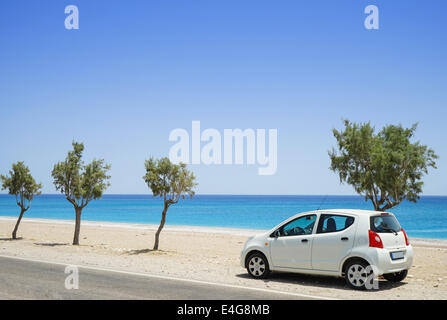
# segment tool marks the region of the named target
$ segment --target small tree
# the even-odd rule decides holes
[[[158,229],[155,235],[155,240],[153,250],[158,250],[159,244],[159,237],[166,221],[166,215],[169,207],[178,202],[180,198],[185,199],[188,194],[191,198],[195,193],[193,189],[197,184],[195,181],[196,178],[193,173],[187,170],[185,163],[173,164],[168,158],[164,158],[157,160],[152,159],[145,161],[146,174],[143,178],[147,185],[152,191],[154,197],[158,196],[163,198],[164,204],[161,221]]]
[[[24,213],[28,210],[35,195],[40,195],[42,186],[41,184],[36,183],[30,172],[29,168],[22,162],[17,162],[12,165],[12,170],[9,171],[9,176],[0,175],[0,179],[2,182],[2,190],[8,190],[8,193],[15,196],[17,205],[21,208],[20,214],[17,221],[14,229],[12,233],[12,238],[17,240],[17,232]]]
[[[357,193],[365,196],[365,200],[371,200],[376,211],[384,211],[398,205],[406,199],[412,202],[417,202],[423,187],[422,176],[428,173],[428,167],[436,168],[435,161],[438,157],[433,150],[417,142],[411,142],[417,127],[416,123],[410,128],[404,128],[400,125],[387,125],[377,134],[370,123],[358,124],[344,120],[345,131],[333,130],[339,153],[334,148],[329,153],[331,161],[330,169],[339,174],[340,181],[352,185]]]
[[[108,181],[111,177],[106,174],[110,169],[110,165],[105,164],[103,159],[97,160],[93,160],[89,165],[84,165],[81,157],[85,146],[81,143],[73,142],[73,151],[69,151],[65,161],[57,163],[53,168],[52,175],[56,189],[65,195],[66,199],[74,206],[75,212],[75,230],[74,234],[73,245],[79,245],[79,237],[80,231],[82,210],[93,200],[101,198],[104,192],[110,184]]]

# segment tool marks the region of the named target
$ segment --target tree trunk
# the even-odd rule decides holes
[[[164,207],[162,214],[162,218],[158,229],[155,235],[155,240],[153,250],[158,250],[159,244],[159,236],[164,226],[166,220],[166,216],[168,208],[168,205],[166,201],[165,200]]]
[[[76,215],[75,226],[74,237],[73,241],[73,245],[79,245],[79,240],[81,221],[81,217],[82,209],[80,208],[75,208]]]
[[[17,221],[14,229],[12,235],[12,239],[17,239],[17,231],[22,218],[24,213],[26,210],[25,211],[22,207],[21,210],[19,217]]]

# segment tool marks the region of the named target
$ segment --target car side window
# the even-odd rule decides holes
[[[287,236],[304,235],[311,234],[316,221],[316,215],[307,215],[302,217],[301,217],[294,220],[281,227],[279,230],[279,236]]]
[[[321,214],[320,217],[317,229],[317,233],[325,233],[336,232],[344,230],[350,227],[354,222],[354,217],[349,216],[337,215],[325,214]]]

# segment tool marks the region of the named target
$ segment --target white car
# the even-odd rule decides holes
[[[386,279],[393,282],[399,282],[405,278],[413,260],[413,249],[406,234],[395,217],[392,213],[362,210],[339,209],[320,210],[298,214],[286,220],[268,232],[252,237],[246,242],[241,255],[241,264],[253,278],[266,278],[271,271],[280,271],[323,275],[344,276],[349,286],[356,289],[365,289],[369,280],[374,276],[382,275]]]

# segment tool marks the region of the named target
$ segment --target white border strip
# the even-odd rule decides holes
[[[295,296],[304,298],[324,300],[338,300],[340,299],[319,296],[295,293],[291,292],[279,291],[268,289],[260,288],[248,287],[237,285],[218,283],[211,282],[200,280],[187,279],[144,273],[133,272],[97,267],[65,263],[45,261],[36,259],[32,259],[14,256],[0,255],[1,258],[13,259],[18,260],[49,264],[65,266],[70,265],[75,265],[81,268],[92,270],[118,273],[130,275],[147,277],[161,279],[185,282],[206,285],[218,286],[223,287],[239,289],[255,291],[284,295]]]

